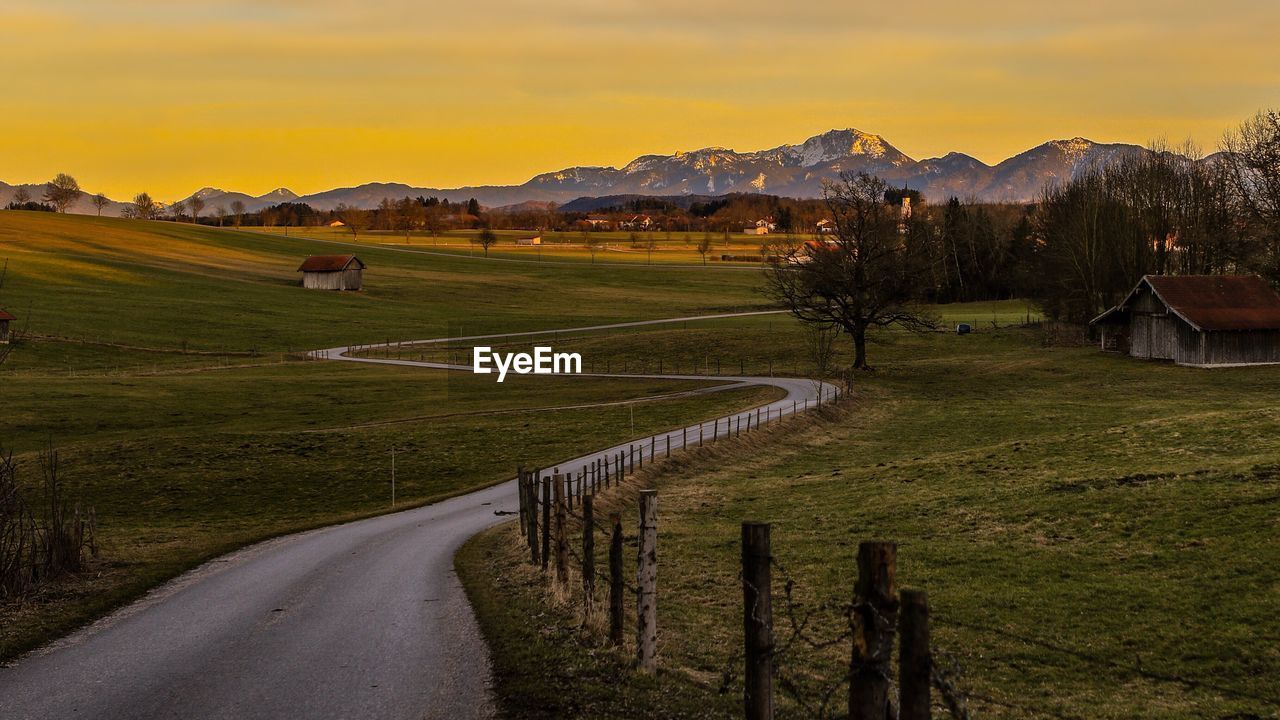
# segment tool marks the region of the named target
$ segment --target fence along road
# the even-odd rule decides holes
[[[517,511],[517,491],[514,479],[439,503],[263,542],[208,562],[111,615],[0,670],[0,718],[332,718],[482,718],[494,715],[487,650],[452,565],[455,552],[472,535],[507,519],[496,513]],[[607,448],[560,462],[561,472],[581,472],[600,456],[611,456],[635,444],[661,457],[718,430],[722,437],[758,412],[754,409]],[[758,408],[775,419],[834,396],[835,386],[797,378],[721,377],[732,386],[771,386],[785,390],[786,397]],[[552,331],[416,341],[401,346],[588,331],[761,314],[743,313],[627,323]],[[313,351],[314,358],[464,370],[469,366],[350,356],[364,346]],[[699,375],[645,375],[652,378],[710,380]],[[595,373],[593,377],[637,377]]]

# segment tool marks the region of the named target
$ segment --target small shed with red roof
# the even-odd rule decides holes
[[[10,340],[10,323],[16,320],[15,316],[3,310],[0,310],[0,344],[8,344]]]
[[[307,257],[297,271],[303,273],[302,286],[309,289],[344,291],[359,291],[362,287],[362,273],[366,266],[359,258],[353,255],[316,255]]]
[[[1169,360],[1181,365],[1204,366],[1233,366],[1280,363],[1280,295],[1268,282],[1257,276],[1149,276],[1144,276],[1123,301],[1093,320],[1091,324],[1100,330],[1103,350],[1125,353],[1137,358]]]

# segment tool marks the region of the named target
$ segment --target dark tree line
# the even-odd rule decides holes
[[[1226,135],[1219,153],[1205,157],[1190,143],[1174,150],[1163,144],[1080,172],[1070,181],[1046,189],[1036,203],[1024,205],[966,203],[954,198],[941,205],[921,205],[918,195],[906,227],[929,260],[921,282],[920,301],[957,302],[1025,297],[1036,301],[1050,318],[1084,323],[1121,299],[1144,274],[1259,274],[1280,288],[1280,114],[1271,110],[1257,115]],[[903,193],[890,187],[884,198],[887,205],[901,204]]]
[[[893,188],[870,175],[846,176],[828,187],[825,202],[835,228],[802,246],[785,240],[768,242],[767,291],[802,321],[822,329],[838,328],[852,339],[855,351],[854,368],[866,367],[866,331],[895,324],[910,328],[928,326],[928,319],[912,308],[920,304],[1025,297],[1035,300],[1050,318],[1083,323],[1117,302],[1146,274],[1259,274],[1280,288],[1280,112],[1262,112],[1226,135],[1221,152],[1205,158],[1190,143],[1176,151],[1161,145],[1077,173],[1069,182],[1046,189],[1038,203],[1020,206],[966,203],[954,198],[939,206],[925,206],[918,194]]]
[[[1032,266],[1036,279],[1026,294],[1036,300],[1050,317],[1082,323],[1119,301],[1144,274],[1205,274],[1258,273],[1275,283],[1279,281],[1275,239],[1265,222],[1254,222],[1247,211],[1246,196],[1233,179],[1239,159],[1225,152],[1202,160],[1191,146],[1176,152],[1157,146],[1152,153],[1132,156],[1086,172],[1064,185],[1046,190],[1035,216],[1035,243]],[[1280,164],[1267,172],[1280,172]]]

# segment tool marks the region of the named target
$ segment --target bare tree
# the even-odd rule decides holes
[[[170,212],[175,222],[181,222],[186,210],[186,206],[184,202],[179,200],[172,203],[169,207]]]
[[[132,203],[124,210],[124,215],[131,218],[148,220],[156,218],[160,210],[159,204],[146,192],[142,192],[134,196]]]
[[[284,228],[284,235],[288,237],[289,228],[297,222],[297,214],[291,204],[280,204],[275,210],[274,214],[277,220]]]
[[[77,181],[67,173],[59,173],[50,181],[46,184],[44,196],[45,201],[49,203],[60,213],[65,213],[71,205],[75,203],[82,193]]]
[[[815,384],[820,387],[822,381],[827,380],[835,374],[836,347],[841,331],[839,327],[833,324],[809,323],[804,326],[805,348],[808,358],[813,364],[813,377]]]
[[[190,210],[192,222],[194,223],[198,223],[200,214],[206,206],[206,201],[197,195],[193,195],[188,199],[187,204]]]
[[[90,202],[95,206],[98,216],[101,216],[103,209],[110,204],[110,200],[102,193],[95,194]]]
[[[489,248],[496,244],[497,240],[497,236],[491,229],[486,227],[481,229],[477,235],[473,237],[472,242],[482,247],[485,256],[487,257]]]
[[[217,219],[219,228],[223,226],[227,215],[227,210],[223,205],[219,204],[214,206],[214,215]]]
[[[234,226],[238,229],[242,226],[243,218],[246,211],[246,207],[244,202],[240,200],[234,200],[231,204],[230,208],[234,216]]]
[[[395,203],[392,209],[394,226],[397,231],[403,233],[406,245],[410,242],[411,234],[424,220],[424,208],[420,203],[406,196]]]
[[[359,240],[359,233],[369,227],[371,220],[369,211],[359,208],[345,206],[340,204],[335,210],[336,214],[345,224],[347,228],[352,234],[357,243]]]
[[[868,329],[897,325],[914,331],[935,328],[935,321],[914,306],[920,296],[919,279],[929,259],[908,232],[900,232],[901,210],[885,201],[887,183],[861,172],[856,176],[844,174],[839,182],[828,185],[823,196],[835,222],[834,242],[810,248],[807,262],[775,263],[765,270],[767,294],[784,305],[803,323],[840,327],[850,338],[854,347],[853,369],[868,369],[866,343]]]
[[[442,215],[442,210],[438,204],[424,209],[423,223],[426,231],[432,238],[433,244],[436,244],[436,241],[443,228]]]
[[[24,187],[18,187],[15,191],[12,202],[16,205],[20,206],[30,202],[31,198],[30,192]]]
[[[711,251],[712,243],[710,235],[704,235],[695,248],[701,256],[703,266],[707,265],[707,254]]]
[[[1226,134],[1222,142],[1222,160],[1225,164],[1239,204],[1262,246],[1262,270],[1275,282],[1280,281],[1280,110],[1264,110]]]
[[[590,233],[584,228],[583,233],[584,245],[591,255],[591,263],[595,264],[596,255],[602,247],[603,243],[599,236],[594,233]]]

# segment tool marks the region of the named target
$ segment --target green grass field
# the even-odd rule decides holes
[[[602,648],[566,608],[548,608],[541,579],[523,567],[508,527],[486,534],[466,548],[459,565],[493,646],[500,696],[514,717],[732,717],[741,686],[731,672],[726,694],[718,693],[739,641],[738,524],[746,518],[773,521],[775,552],[801,608],[849,599],[857,542],[877,537],[900,542],[900,583],[928,589],[935,614],[934,643],[958,669],[958,682],[981,717],[1273,717],[1277,710],[1280,500],[1280,368],[1187,369],[1100,354],[1090,346],[1064,346],[1021,324],[1039,317],[1022,302],[934,307],[944,327],[971,322],[977,333],[877,334],[849,405],[822,421],[801,420],[645,471],[639,478],[661,491],[661,673],[655,682],[627,673],[627,655]],[[639,402],[690,385],[649,380],[512,378],[502,387],[467,375],[301,360],[297,351],[339,344],[537,329],[763,308],[757,273],[724,267],[593,267],[579,255],[559,264],[469,258],[461,244],[442,256],[425,244],[361,243],[368,291],[351,295],[303,291],[294,271],[305,254],[346,251],[313,238],[34,213],[0,212],[0,257],[10,261],[0,301],[31,335],[0,368],[0,441],[13,448],[29,481],[39,448],[57,446],[72,494],[98,508],[103,555],[90,574],[48,587],[36,601],[2,609],[0,658],[56,635],[200,561],[255,539],[389,509],[389,452],[396,447],[401,502],[414,504],[500,480],[518,463],[545,464],[572,453],[759,402],[763,390]],[[803,331],[784,315],[563,335],[556,350],[577,350],[593,370],[717,374],[814,372]],[[789,652],[779,666],[807,700],[839,680],[848,648]],[[819,612],[811,634],[838,635],[841,619]],[[782,717],[812,715],[784,699]]]
[[[38,478],[36,453],[49,445],[58,449],[70,495],[97,510],[102,557],[89,577],[46,587],[38,601],[0,609],[0,659],[57,634],[199,561],[256,539],[390,509],[389,454],[396,447],[400,503],[417,504],[504,479],[518,463],[549,464],[585,447],[602,446],[761,401],[771,393],[754,390],[644,401],[646,397],[688,390],[690,383],[635,380],[512,378],[502,385],[466,374],[302,360],[299,351],[342,344],[490,331],[514,331],[759,307],[750,278],[685,270],[491,266],[472,260],[367,248],[357,251],[370,264],[364,293],[341,294],[302,290],[295,269],[306,254],[334,252],[323,243],[183,225],[0,211],[0,262],[9,261],[0,304],[20,318],[16,328],[28,334],[0,369],[0,445],[14,452],[27,483]]]
[[[1192,369],[1103,355],[1091,347],[1047,347],[1036,330],[1005,328],[969,334],[882,335],[870,350],[876,372],[859,376],[855,400],[822,424],[800,424],[682,461],[642,481],[658,487],[660,502],[660,676],[604,693],[631,656],[601,648],[598,636],[582,633],[572,610],[545,613],[543,581],[523,567],[511,531],[502,528],[470,544],[461,563],[496,647],[504,696],[519,717],[602,717],[626,714],[668,717],[739,717],[740,677],[733,675],[725,695],[720,692],[725,670],[740,672],[741,590],[738,581],[739,523],[747,519],[773,522],[778,635],[790,638],[782,587],[792,581],[797,618],[823,603],[844,604],[851,595],[859,540],[898,540],[900,584],[928,589],[934,614],[934,644],[957,673],[977,717],[1157,718],[1172,717],[1273,717],[1280,711],[1277,601],[1280,594],[1280,552],[1275,541],[1280,515],[1280,368]],[[799,645],[779,658],[780,672],[810,704],[841,681],[849,644],[816,651]],[[800,342],[800,334],[754,319],[731,330],[701,329],[684,349],[715,347],[726,356]],[[657,344],[681,342],[664,330],[611,340],[611,350],[639,364]],[[839,637],[844,621],[836,612],[818,612],[806,633],[818,639]],[[780,717],[812,717],[814,712],[783,695]],[[551,668],[535,680],[507,663],[508,654],[524,665]]]
[[[801,243],[813,236],[777,234],[757,236],[732,231],[726,239],[724,233],[680,232],[648,232],[608,231],[591,232],[586,236],[579,232],[496,230],[497,243],[489,249],[487,257],[496,260],[517,260],[531,262],[554,262],[593,263],[593,257],[587,245],[588,238],[599,244],[594,259],[596,264],[659,265],[704,265],[704,258],[696,249],[705,236],[711,241],[705,260],[706,267],[759,268],[759,262],[742,261],[742,257],[761,256],[763,242],[784,240]],[[433,234],[415,231],[408,235],[386,231],[364,231],[357,237],[344,228],[289,228],[286,235],[354,245],[381,245],[473,257],[486,257],[483,249],[474,242],[479,230],[456,230]],[[284,238],[287,229],[281,227],[252,227],[245,230]],[[544,242],[539,246],[519,245],[517,239],[540,236]]]

